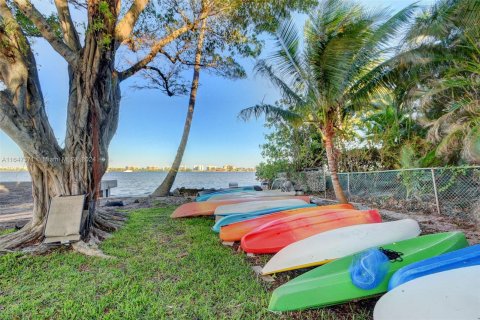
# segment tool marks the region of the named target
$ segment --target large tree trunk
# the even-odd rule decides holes
[[[0,249],[13,249],[24,246],[41,239],[51,199],[56,196],[79,195],[86,194],[86,207],[89,213],[82,234],[84,238],[89,236],[95,217],[95,207],[101,179],[107,167],[108,146],[117,128],[120,93],[119,83],[114,69],[115,57],[115,40],[108,43],[102,41],[103,34],[114,28],[116,22],[112,20],[105,22],[104,29],[86,32],[85,46],[73,63],[69,64],[70,83],[65,144],[63,149],[58,145],[48,121],[39,82],[34,55],[29,47],[27,39],[15,23],[16,30],[0,32],[0,37],[12,44],[8,47],[4,47],[0,53],[1,66],[0,71],[1,79],[9,90],[1,92],[0,124],[2,129],[17,143],[24,153],[31,178],[34,203],[32,220],[19,232],[0,238]],[[97,5],[89,5],[89,23],[102,18]],[[3,1],[0,8],[3,19],[14,19]],[[22,37],[21,41],[12,41],[11,37]],[[112,5],[109,9],[114,13],[117,8]]]
[[[325,142],[325,146],[327,158],[328,165],[334,190],[337,200],[341,203],[349,203],[340,184],[337,173],[337,163],[334,142],[333,143],[334,133],[333,124],[328,124],[323,131],[323,134]]]
[[[21,231],[0,237],[0,250],[21,247],[41,239],[51,199],[56,196],[85,195],[88,215],[82,234],[85,240],[97,228],[104,226],[109,230],[115,229],[118,223],[106,221],[107,214],[102,213],[101,217],[95,214],[95,207],[101,179],[107,168],[108,160],[108,147],[118,126],[120,91],[119,82],[126,79],[148,65],[164,47],[180,36],[197,28],[198,21],[205,19],[207,15],[201,15],[193,22],[187,22],[177,29],[168,31],[164,36],[153,43],[148,54],[123,71],[115,71],[115,53],[122,43],[128,43],[131,39],[137,20],[148,4],[148,0],[132,0],[129,9],[122,13],[121,0],[86,0],[88,21],[83,47],[69,11],[69,0],[54,0],[62,33],[61,39],[43,14],[28,0],[0,0],[0,85],[0,127],[23,151],[32,180],[32,189],[34,201],[33,220]],[[69,98],[67,108],[67,130],[63,149],[58,143],[47,117],[34,54],[28,39],[14,15],[17,10],[23,13],[36,28],[36,36],[40,35],[68,63],[69,85]]]
[[[203,19],[199,32],[195,57],[195,62],[190,94],[189,103],[182,136],[174,161],[166,177],[159,187],[153,192],[151,196],[168,196],[172,187],[181,164],[189,136],[192,121],[195,107],[196,99],[199,83],[199,79],[201,68],[201,62],[203,47],[204,35],[205,35],[207,19]]]

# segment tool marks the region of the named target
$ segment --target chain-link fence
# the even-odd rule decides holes
[[[459,218],[475,217],[475,219],[480,219],[480,167],[471,167],[425,168],[381,171],[341,173],[338,174],[340,183],[349,201],[363,203],[392,210],[411,211],[421,211],[427,213],[438,213]],[[335,199],[330,175],[320,170],[295,173],[290,178],[296,185],[308,192],[314,192],[326,198]]]
[[[321,169],[316,168],[312,169],[307,169],[301,172],[280,173],[277,178],[293,181],[296,189],[300,189],[306,192],[314,193],[323,192],[325,191],[326,181],[326,177],[324,171]]]

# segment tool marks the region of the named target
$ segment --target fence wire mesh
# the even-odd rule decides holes
[[[364,172],[338,173],[339,181],[346,195],[350,201],[368,204],[382,208],[395,209],[403,211],[421,211],[427,213],[438,213],[454,217],[462,218],[473,217],[480,219],[480,167],[449,167],[447,168],[427,168]],[[335,198],[330,174],[325,174],[321,171],[305,171],[290,177],[296,184],[308,192],[316,192],[320,195],[331,199]]]

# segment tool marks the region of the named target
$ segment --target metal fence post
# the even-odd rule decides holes
[[[350,197],[350,173],[347,173],[347,191]]]
[[[440,208],[438,195],[437,190],[437,186],[436,182],[435,173],[433,168],[431,168],[431,173],[433,186],[435,199],[438,214],[441,214],[441,212]]]
[[[326,174],[325,168],[323,168],[323,174],[324,190],[324,197],[326,200],[327,196],[327,189]]]

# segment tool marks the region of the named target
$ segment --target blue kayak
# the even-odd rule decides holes
[[[308,204],[306,203],[302,205],[292,206],[287,206],[277,207],[259,210],[248,212],[246,213],[230,214],[218,220],[212,228],[213,231],[219,233],[222,226],[224,226],[239,222],[256,218],[265,215],[275,213],[280,211],[296,209],[310,207],[316,207],[316,204]]]
[[[402,284],[420,277],[449,270],[471,266],[480,265],[480,244],[471,246],[417,262],[406,266],[398,270],[391,278],[388,285],[388,289],[389,291]]]
[[[207,201],[209,199],[213,196],[222,194],[226,194],[239,192],[248,191],[256,191],[255,186],[245,186],[243,187],[234,188],[228,189],[224,189],[205,194],[197,196],[196,199],[197,202]]]

